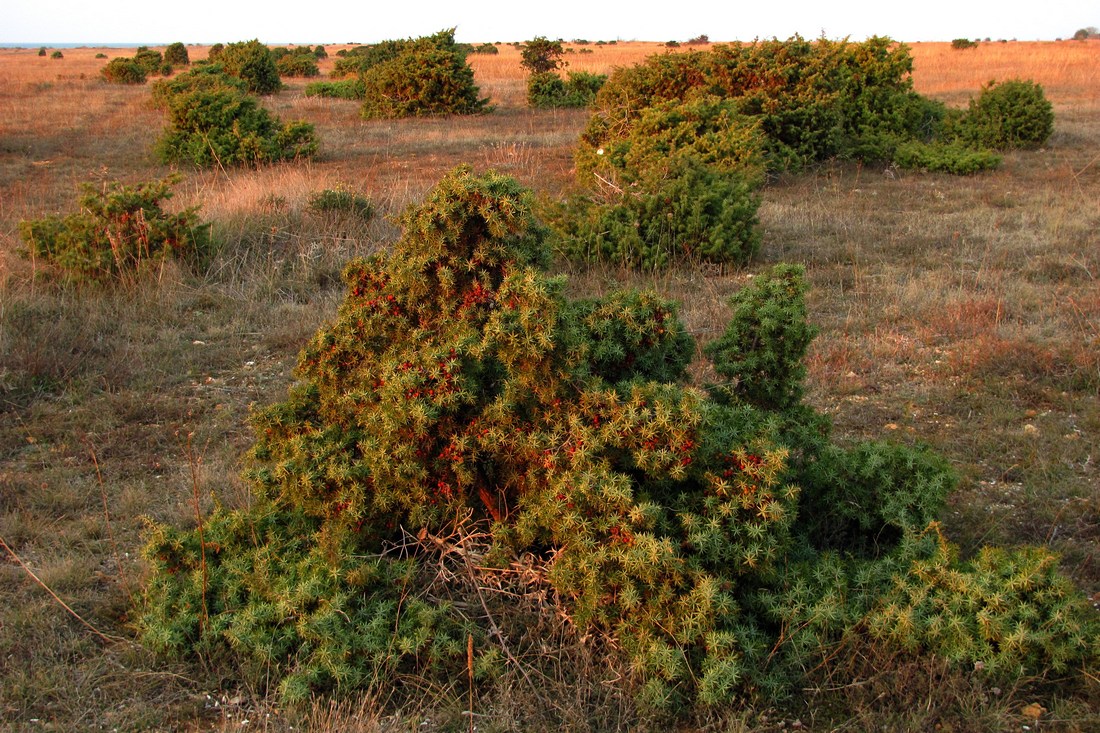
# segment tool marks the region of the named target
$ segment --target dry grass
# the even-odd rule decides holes
[[[296,352],[342,297],[335,275],[347,257],[383,249],[396,233],[392,218],[458,162],[503,169],[549,197],[560,193],[571,179],[571,147],[585,120],[585,113],[526,110],[518,50],[502,45],[497,56],[471,56],[478,80],[498,110],[482,117],[394,122],[360,120],[354,103],[305,98],[303,80],[264,103],[281,115],[315,123],[324,151],[313,163],[223,173],[186,170],[174,203],[199,206],[227,246],[204,279],[169,270],[158,280],[121,292],[73,292],[33,280],[32,265],[16,256],[18,220],[69,209],[78,182],[104,177],[146,181],[171,172],[149,155],[163,118],[147,104],[148,87],[115,87],[98,81],[99,49],[72,49],[60,60],[37,57],[36,50],[0,50],[0,443],[0,537],[88,622],[112,636],[128,637],[129,596],[139,588],[142,517],[193,523],[186,437],[192,435],[200,493],[238,507],[249,497],[237,474],[250,439],[247,412],[284,394]],[[1100,594],[1100,286],[1100,63],[1100,42],[986,44],[965,52],[943,44],[914,44],[916,87],[951,104],[961,104],[991,78],[1024,77],[1041,81],[1057,109],[1056,134],[1044,151],[1010,154],[998,172],[966,179],[830,165],[773,183],[764,193],[762,257],[751,270],[725,272],[688,267],[648,276],[616,271],[569,271],[573,292],[592,294],[623,284],[652,286],[682,302],[682,317],[702,344],[723,329],[727,298],[755,271],[777,261],[803,262],[812,282],[811,315],[822,331],[810,354],[811,400],[834,417],[840,438],[882,437],[931,443],[957,466],[964,480],[943,520],[967,552],[983,542],[1045,544],[1063,554],[1063,568],[1091,594]],[[341,701],[289,716],[259,690],[239,689],[232,664],[170,668],[128,642],[104,643],[57,606],[9,557],[0,559],[0,730],[381,730],[466,729],[468,718],[438,695],[419,709],[385,710],[372,698]],[[1042,730],[1096,730],[1096,691],[1072,697],[1057,684],[991,692],[968,675],[858,652],[843,669],[852,680],[821,679],[785,714],[747,710],[693,723],[698,730],[780,730],[798,716],[812,730],[1020,730],[1023,705],[1038,701],[1048,709]],[[540,696],[506,685],[478,704],[478,730],[610,730],[637,725],[598,674],[582,680],[559,675]],[[312,192],[342,184],[370,197],[383,215],[371,222],[311,214],[305,205]],[[665,50],[661,44],[619,43],[568,55],[571,69],[603,73]]]

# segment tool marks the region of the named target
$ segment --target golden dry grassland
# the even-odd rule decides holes
[[[446,727],[440,710],[382,711],[371,697],[317,706],[303,716],[280,710],[261,690],[241,686],[232,659],[170,664],[135,646],[127,620],[144,572],[139,556],[144,519],[186,523],[217,501],[237,507],[250,501],[238,469],[249,443],[248,410],[284,395],[297,351],[342,298],[337,273],[349,257],[384,249],[397,232],[392,218],[459,162],[508,172],[543,196],[560,196],[572,179],[572,147],[587,118],[584,111],[528,110],[518,50],[502,44],[498,55],[471,55],[478,83],[497,108],[492,114],[462,118],[362,121],[355,102],[304,97],[304,79],[263,103],[283,118],[313,122],[323,146],[317,160],[250,170],[183,170],[173,206],[198,206],[224,247],[201,279],[166,267],[154,281],[115,291],[65,289],[36,277],[36,265],[19,257],[18,221],[73,209],[78,183],[103,180],[146,181],[172,172],[151,157],[164,117],[149,105],[149,89],[102,83],[96,54],[132,55],[132,49],[64,49],[62,60],[37,56],[37,49],[0,49],[0,537],[11,552],[0,549],[0,730],[422,730]],[[1042,151],[1008,153],[999,171],[963,178],[836,163],[773,181],[762,194],[762,256],[743,272],[684,265],[655,275],[565,267],[574,293],[597,293],[622,283],[656,288],[682,302],[682,317],[702,344],[724,328],[727,298],[755,272],[780,260],[804,263],[811,283],[810,319],[822,328],[809,357],[812,402],[835,419],[840,437],[927,442],[951,459],[963,479],[942,522],[966,553],[983,544],[1041,544],[1061,553],[1063,569],[1100,603],[1100,55],[1100,41],[986,44],[960,52],[941,42],[912,45],[916,90],[959,106],[991,79],[1028,78],[1040,82],[1056,108],[1055,135]],[[731,711],[697,726],[717,730],[781,730],[797,718],[810,730],[1020,730],[1023,724],[1064,731],[1100,730],[1099,690],[1066,690],[1052,680],[992,691],[967,674],[897,660],[839,684],[819,684],[784,711]],[[543,729],[610,730],[635,726],[618,697],[565,680],[541,697],[518,694],[479,712],[479,730],[531,729],[523,707],[544,704]],[[667,49],[656,43],[573,46],[568,69],[605,73]],[[309,194],[339,184],[369,197],[384,216],[370,222],[309,212]],[[100,632],[99,637],[62,607],[42,584]],[[191,60],[204,58],[206,48],[190,47]]]

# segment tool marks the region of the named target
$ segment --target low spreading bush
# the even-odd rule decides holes
[[[132,59],[125,57],[117,57],[109,61],[101,70],[101,74],[106,81],[117,84],[142,84],[146,82],[146,69]]]
[[[50,59],[64,59],[63,53],[59,50],[54,50],[50,55]]]
[[[211,253],[209,225],[200,223],[195,207],[174,214],[164,211],[161,203],[171,198],[172,178],[157,182],[141,183],[131,186],[111,182],[100,187],[85,183],[79,201],[80,211],[66,216],[20,222],[20,234],[26,246],[23,255],[54,268],[63,278],[76,282],[130,280],[143,271],[165,259],[173,259],[198,267]]]
[[[306,85],[304,92],[306,96],[312,96],[345,99],[350,100],[361,100],[365,97],[366,89],[361,79],[356,78],[337,81],[315,82]]]
[[[952,40],[951,45],[953,49],[962,50],[974,48],[978,47],[979,42],[964,38],[957,38]]]
[[[493,43],[483,43],[473,49],[473,53],[488,55],[495,55],[499,54],[499,50]]]
[[[898,144],[893,155],[893,161],[899,168],[948,173],[956,175],[968,175],[997,168],[1001,163],[1002,157],[988,150],[978,149],[962,143],[927,143],[915,141]]]
[[[594,101],[599,90],[607,80],[607,76],[583,72],[569,72],[564,80],[555,72],[534,73],[528,78],[527,97],[529,106],[540,108],[578,108],[590,106]]]
[[[157,108],[167,110],[174,98],[200,91],[227,91],[245,94],[247,86],[243,80],[225,73],[223,68],[217,64],[199,65],[170,79],[158,79],[152,86],[152,102]]]
[[[375,692],[448,684],[459,676],[485,686],[513,655],[465,579],[482,567],[524,559],[528,589],[557,599],[542,612],[565,615],[584,637],[607,640],[608,663],[622,670],[622,687],[654,706],[726,705],[739,696],[788,694],[846,638],[869,634],[886,650],[934,655],[965,667],[983,660],[996,680],[1049,672],[1083,675],[1100,661],[1100,624],[1081,593],[1071,589],[1042,550],[986,551],[975,562],[959,562],[932,523],[954,478],[943,461],[920,449],[871,443],[845,448],[830,443],[828,420],[800,401],[803,357],[811,332],[803,321],[805,285],[797,268],[778,268],[734,295],[732,322],[712,354],[714,370],[728,382],[705,391],[689,385],[687,366],[697,350],[672,304],[654,293],[618,292],[597,299],[569,300],[563,279],[547,276],[546,232],[531,213],[531,196],[509,178],[459,169],[403,216],[404,233],[390,253],[348,264],[347,294],[336,316],[305,346],[288,399],[257,412],[249,472],[254,495],[243,510],[218,509],[195,529],[154,526],[146,550],[152,569],[139,622],[147,644],[173,654],[235,653],[251,682],[272,678],[289,701],[307,702],[313,694],[371,686]],[[467,563],[458,575],[438,571],[450,556]],[[546,658],[545,637],[527,659]],[[478,533],[492,544],[472,547]]]
[[[350,214],[367,220],[374,216],[374,207],[368,199],[342,186],[336,188],[317,191],[310,195],[307,207],[310,212],[317,214],[326,214],[331,213]]]
[[[317,143],[312,124],[299,121],[283,123],[262,107],[256,98],[229,87],[217,86],[213,88],[168,95],[167,102],[169,125],[155,147],[159,156],[165,162],[188,162],[198,166],[260,165],[277,161],[312,156],[317,151]]]
[[[304,53],[291,53],[284,55],[277,60],[276,66],[280,75],[287,77],[318,77],[320,73],[315,57],[312,52],[307,49]]]

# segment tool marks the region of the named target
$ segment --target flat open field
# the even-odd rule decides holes
[[[460,162],[511,174],[543,196],[559,196],[571,182],[572,147],[587,118],[584,111],[528,110],[518,50],[503,44],[498,55],[471,55],[478,84],[496,107],[492,114],[463,118],[363,121],[356,102],[304,97],[302,79],[263,103],[280,116],[314,123],[323,148],[315,161],[248,170],[183,170],[172,206],[198,206],[224,247],[203,279],[166,267],[154,281],[106,292],[58,288],[35,277],[36,264],[19,257],[18,221],[71,210],[81,181],[148,181],[170,174],[150,153],[165,120],[149,103],[149,89],[102,83],[96,54],[131,55],[133,50],[65,49],[62,60],[37,56],[37,49],[0,49],[0,538],[11,551],[0,548],[0,730],[426,730],[421,713],[383,714],[370,699],[286,716],[258,690],[238,686],[232,664],[170,665],[133,644],[128,618],[142,581],[140,550],[145,519],[186,524],[216,501],[237,507],[249,501],[239,462],[250,443],[249,408],[284,396],[298,350],[341,301],[338,272],[347,258],[384,249],[398,231],[390,220]],[[761,256],[745,271],[685,266],[656,274],[566,269],[574,294],[595,294],[624,283],[655,288],[682,303],[681,315],[701,345],[724,329],[727,298],[755,272],[781,261],[803,263],[811,283],[810,318],[822,330],[810,350],[810,401],[835,419],[839,436],[929,443],[956,465],[962,479],[943,520],[946,534],[969,553],[982,544],[1039,544],[1061,553],[1062,567],[1100,606],[1100,41],[986,44],[961,52],[944,43],[912,45],[916,90],[960,107],[990,79],[1026,78],[1040,82],[1056,110],[1055,134],[1042,151],[1008,153],[1000,170],[972,177],[924,174],[837,163],[775,180],[763,191]],[[1041,730],[1100,730],[1097,687],[1068,697],[1055,683],[992,692],[964,675],[900,668],[854,681],[843,689],[813,689],[791,711],[724,718],[715,730],[778,730],[797,719],[810,730],[1022,730],[1024,706],[1037,702],[1048,709]],[[368,223],[308,212],[309,194],[340,184],[369,197],[383,215]],[[603,72],[667,50],[659,43],[575,46],[568,69]],[[546,730],[626,730],[614,709],[591,710],[564,700],[574,717],[544,718]],[[478,729],[519,730],[500,700]],[[906,689],[905,703],[888,704],[897,687]],[[206,57],[206,48],[189,47],[192,61]],[[65,601],[94,631],[65,610]]]

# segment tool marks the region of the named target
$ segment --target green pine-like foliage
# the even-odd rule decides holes
[[[838,644],[865,631],[905,652],[934,654],[965,664],[985,660],[996,675],[1068,673],[1097,662],[1097,618],[1040,550],[989,551],[973,562],[959,562],[931,525],[954,481],[949,466],[924,450],[874,443],[844,448],[830,442],[828,421],[803,403],[799,362],[813,331],[805,325],[804,283],[799,269],[779,266],[736,295],[731,323],[713,351],[716,371],[734,383],[703,390],[690,386],[686,368],[696,350],[672,303],[653,293],[619,292],[597,299],[569,300],[563,278],[548,276],[547,230],[533,217],[531,195],[508,177],[458,168],[401,218],[404,232],[389,254],[352,262],[345,270],[348,292],[335,317],[303,349],[288,399],[257,411],[249,470],[254,495],[248,509],[219,509],[194,528],[153,527],[146,554],[153,568],[139,622],[146,642],[173,654],[235,654],[256,679],[277,680],[288,700],[304,700],[317,692],[399,688],[404,674],[442,682],[466,671],[471,644],[479,676],[513,659],[478,601],[462,602],[459,580],[441,591],[440,552],[471,559],[464,538],[477,534],[492,544],[474,559],[505,564],[524,556],[539,580],[533,581],[581,633],[606,639],[629,690],[656,706],[727,704],[739,695],[787,693]]]

